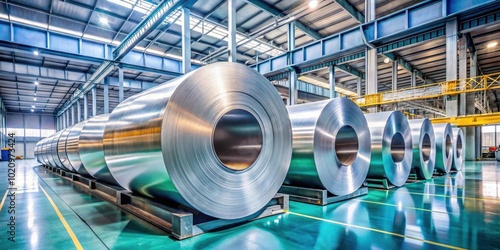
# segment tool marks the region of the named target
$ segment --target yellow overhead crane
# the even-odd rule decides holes
[[[351,97],[351,99],[361,107],[367,107],[409,101],[427,99],[450,95],[456,95],[466,93],[496,89],[500,89],[500,73],[491,74],[474,77],[424,85],[413,87],[378,93],[361,96]],[[453,117],[431,118],[432,123],[443,123],[447,122],[459,126],[481,126],[489,124],[500,124],[500,112],[496,113],[491,113]]]

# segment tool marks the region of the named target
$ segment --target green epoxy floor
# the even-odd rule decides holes
[[[290,202],[290,212],[247,223],[236,227],[205,234],[181,241],[173,240],[164,232],[123,211],[98,197],[83,192],[81,188],[57,176],[33,168],[37,163],[33,160],[17,161],[15,208],[16,242],[8,241],[7,225],[10,221],[8,196],[0,212],[0,249],[76,249],[74,243],[42,189],[46,191],[57,207],[81,245],[86,249],[273,249],[420,249],[444,249],[448,248],[487,249],[500,248],[500,164],[492,161],[484,162],[466,162],[465,170],[453,175],[438,177],[428,181],[408,184],[403,187],[387,191],[370,189],[368,195],[324,207],[294,202]],[[6,162],[0,162],[0,196],[4,196],[8,183]]]

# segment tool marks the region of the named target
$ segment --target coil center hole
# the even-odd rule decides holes
[[[247,111],[240,109],[234,109],[224,114],[217,123],[214,130],[213,143],[214,150],[217,157],[224,166],[232,170],[244,170],[251,166],[256,160],[260,154],[263,142],[263,138],[262,129],[256,117]]]
[[[446,144],[446,154],[445,152],[446,158],[449,158],[451,154],[453,149],[452,148],[452,143],[451,138],[449,134],[448,135],[447,133],[445,142]]]
[[[430,137],[428,133],[425,133],[422,142],[422,149],[421,147],[422,157],[423,161],[426,162],[430,159],[431,149],[431,142]]]
[[[341,127],[338,132],[336,136],[335,143],[335,150],[337,159],[345,166],[349,166],[354,162],[356,158],[358,153],[359,145],[358,136],[355,130],[349,125],[344,125],[346,126]]]
[[[459,136],[457,136],[456,149],[456,154],[457,158],[460,158],[462,153],[462,138]]]
[[[397,163],[403,161],[405,153],[405,141],[401,133],[400,132],[396,132],[392,137],[391,142],[391,155],[394,162]]]

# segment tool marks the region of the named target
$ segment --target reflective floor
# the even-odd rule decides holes
[[[8,190],[7,162],[0,162],[0,193],[3,198],[0,213],[0,249],[105,249],[282,249],[401,249],[444,248],[489,249],[500,248],[500,164],[495,162],[467,162],[464,172],[435,178],[429,181],[408,184],[399,189],[385,190],[370,189],[368,195],[351,200],[323,207],[319,206],[290,202],[290,213],[262,219],[231,228],[205,234],[181,241],[172,240],[167,234],[91,194],[86,193],[78,186],[72,185],[67,181],[37,168],[34,160],[16,161],[15,190]],[[14,222],[15,231],[11,226]]]

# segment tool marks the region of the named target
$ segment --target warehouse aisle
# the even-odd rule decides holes
[[[257,249],[330,249],[335,248],[364,249],[376,247],[381,249],[418,248],[476,248],[480,243],[482,248],[497,248],[497,240],[500,234],[495,228],[500,227],[500,171],[496,162],[466,162],[465,172],[436,178],[429,181],[408,184],[399,189],[387,190],[370,189],[367,196],[323,207],[291,202],[289,213],[254,221],[237,227],[206,234],[182,241],[171,240],[165,233],[93,195],[83,192],[80,188],[42,169],[34,168],[35,160],[17,161],[15,204],[15,243],[8,241],[8,232],[10,196],[5,196],[0,213],[0,248],[5,249],[72,249],[78,244],[87,249],[121,249],[129,247],[148,249],[204,248],[217,249]],[[0,188],[4,191],[7,187],[7,162],[0,162],[1,171]],[[54,206],[60,211],[60,217],[55,211]],[[68,223],[66,228],[61,217]],[[70,237],[70,231],[74,232],[74,237]]]

